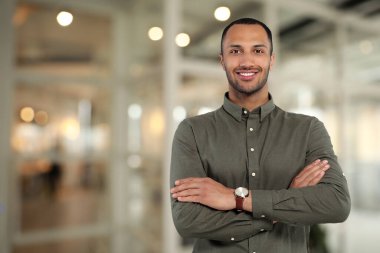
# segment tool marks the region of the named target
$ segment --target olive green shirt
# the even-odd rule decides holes
[[[172,187],[175,180],[190,177],[209,177],[230,188],[245,187],[251,190],[253,212],[221,211],[196,203],[182,203],[172,198],[172,213],[175,226],[182,236],[196,238],[193,252],[243,253],[304,253],[308,252],[309,225],[320,223],[333,223],[342,222],[347,218],[350,211],[350,200],[346,180],[334,153],[330,138],[324,126],[317,118],[286,112],[275,105],[270,95],[267,103],[251,112],[231,102],[226,92],[223,106],[217,110],[206,114],[186,119],[179,125],[173,141],[170,182]],[[319,183],[315,186],[293,189],[289,188],[292,180],[304,167],[317,159],[327,159],[331,167]]]

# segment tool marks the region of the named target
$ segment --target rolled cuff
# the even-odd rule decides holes
[[[252,214],[254,218],[265,218],[271,220],[273,216],[273,199],[271,191],[263,190],[253,190],[252,193]]]

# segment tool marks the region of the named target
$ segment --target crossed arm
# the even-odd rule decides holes
[[[210,178],[197,178],[191,177],[189,178],[180,179],[175,181],[175,186],[171,190],[172,197],[180,202],[190,202],[197,203],[222,211],[233,210],[236,206],[234,194],[234,189],[229,188]],[[330,167],[327,160],[320,160],[318,159],[304,168],[292,181],[290,188],[300,188],[308,186],[313,186],[319,183],[325,173]],[[244,202],[243,209],[248,212],[252,212],[253,208],[252,203],[252,198],[247,197]],[[252,193],[250,190],[250,197]]]
[[[243,208],[247,212],[236,212],[233,190],[208,177],[202,165],[191,127],[186,123],[181,125],[180,131],[177,131],[173,144],[171,170],[171,177],[172,211],[174,223],[179,233],[185,237],[192,237],[222,241],[229,241],[232,234],[236,241],[245,239],[253,236],[264,230],[273,230],[273,221],[296,225],[342,222],[347,218],[350,210],[350,200],[346,181],[338,164],[326,131],[321,123],[315,122],[309,142],[307,161],[311,164],[302,169],[300,173],[293,179],[288,189],[276,190],[254,190],[250,192],[251,196],[245,199]]]

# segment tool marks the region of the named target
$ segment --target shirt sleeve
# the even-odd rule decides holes
[[[343,222],[349,215],[351,203],[346,179],[338,163],[336,155],[334,153],[330,138],[322,122],[313,117],[311,124],[306,155],[305,165],[309,164],[317,159],[327,159],[330,165],[330,168],[319,183],[315,186],[294,189],[272,190],[254,190],[252,195],[253,209],[253,217],[260,217],[264,215],[270,219],[286,223],[308,225],[320,223],[334,223]]]
[[[222,241],[238,241],[246,239],[253,236],[258,233],[265,230],[271,230],[273,226],[272,221],[258,217],[253,219],[252,215],[245,212],[238,212],[233,210],[229,211],[219,211],[197,203],[190,203],[180,202],[172,198],[171,199],[172,214],[175,226],[180,235],[184,237],[191,237]],[[171,164],[170,183],[173,187],[175,180],[190,177],[207,177],[207,174],[202,164],[198,151],[197,146],[191,126],[185,120],[179,126],[175,134],[173,142]]]

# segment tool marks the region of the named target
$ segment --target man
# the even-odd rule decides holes
[[[274,63],[274,58],[271,32],[266,25],[256,19],[244,18],[233,22],[225,28],[222,35],[220,61],[228,80],[229,88],[224,98],[224,105],[216,111],[184,120],[177,129],[173,143],[171,170],[172,213],[176,228],[182,236],[196,238],[193,252],[270,253],[308,253],[308,238],[311,224],[343,222],[348,216],[350,209],[350,200],[346,181],[333,150],[329,136],[323,124],[314,117],[285,112],[275,105],[268,90],[267,77]]]

